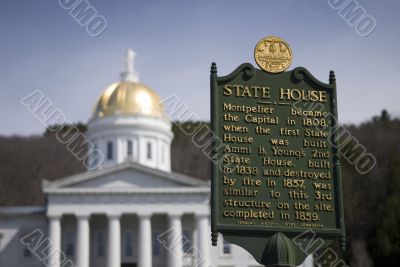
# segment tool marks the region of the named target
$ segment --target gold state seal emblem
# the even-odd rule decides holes
[[[292,52],[288,44],[282,39],[278,37],[273,36],[269,36],[262,39],[258,42],[255,48],[254,53],[255,60],[259,67],[264,70],[271,73],[277,73],[285,71],[290,65],[292,61]]]

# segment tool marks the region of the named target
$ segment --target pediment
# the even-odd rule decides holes
[[[127,164],[122,164],[109,168],[86,172],[52,182],[45,183],[44,188],[52,189],[81,188],[115,189],[156,188],[168,188],[191,187],[202,187],[207,186],[207,182],[177,173],[169,173],[157,170],[131,163]]]
[[[96,177],[96,179],[91,179],[74,184],[69,187],[78,188],[113,188],[136,187],[143,187],[147,188],[162,187],[176,187],[183,186],[183,184],[172,180],[157,176],[150,175],[136,170],[130,169],[126,169],[102,176]]]

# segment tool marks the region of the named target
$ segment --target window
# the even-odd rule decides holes
[[[161,255],[161,246],[160,242],[157,237],[162,233],[159,231],[154,231],[153,234],[153,243],[152,241],[153,249],[153,256],[155,256],[157,257]]]
[[[113,144],[110,140],[108,143],[107,141],[107,158],[108,160],[112,160],[113,158]]]
[[[184,229],[182,239],[183,251],[185,254],[189,254],[192,253],[192,235],[190,231]]]
[[[73,256],[74,254],[74,247],[75,235],[73,231],[71,230],[66,232],[66,250],[65,252],[67,256]]]
[[[127,231],[125,234],[124,245],[124,252],[125,256],[133,256],[133,235],[131,231]]]
[[[224,255],[225,255],[231,254],[231,244],[227,241],[224,238],[223,243],[223,249],[222,251]]]
[[[127,155],[128,157],[132,157],[133,155],[133,144],[132,140],[127,140]]]
[[[148,160],[152,159],[152,144],[151,142],[147,142],[147,159],[150,159]]]
[[[91,166],[94,167],[99,163],[99,160],[100,154],[96,143],[94,143],[93,149],[90,153],[91,157],[90,159],[91,163]]]
[[[104,232],[97,232],[96,235],[96,256],[100,257],[104,257],[105,253],[105,242]]]
[[[23,255],[23,257],[28,258],[30,258],[32,254],[30,248],[26,246],[24,246]]]

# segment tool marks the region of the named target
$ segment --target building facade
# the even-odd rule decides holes
[[[210,266],[239,267],[259,266],[248,253],[239,247],[229,244],[221,238],[218,247],[212,247],[210,240],[210,182],[171,172],[171,144],[173,137],[171,122],[165,112],[160,98],[152,89],[140,82],[134,68],[134,53],[129,49],[126,60],[126,69],[121,75],[121,81],[112,84],[101,94],[95,105],[86,135],[88,139],[88,171],[51,182],[44,181],[42,187],[47,201],[45,207],[8,207],[0,209],[0,266],[96,267],[182,267],[191,266],[206,267]],[[303,266],[312,266],[309,259]]]

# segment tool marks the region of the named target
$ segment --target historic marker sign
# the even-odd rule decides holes
[[[214,62],[211,68],[211,105],[212,127],[215,134],[214,150],[215,154],[212,183],[212,225],[213,245],[217,243],[217,232],[222,233],[226,239],[247,249],[259,262],[267,265],[274,263],[274,256],[268,250],[280,244],[272,244],[280,238],[294,246],[293,250],[296,255],[288,264],[300,265],[307,253],[294,244],[290,239],[310,229],[325,240],[329,241],[341,236],[344,242],[344,229],[342,205],[340,167],[334,128],[337,123],[336,86],[334,75],[332,71],[328,85],[315,79],[305,68],[296,68],[291,71],[272,74],[255,68],[250,64],[242,64],[228,76],[218,77],[216,64]]]

